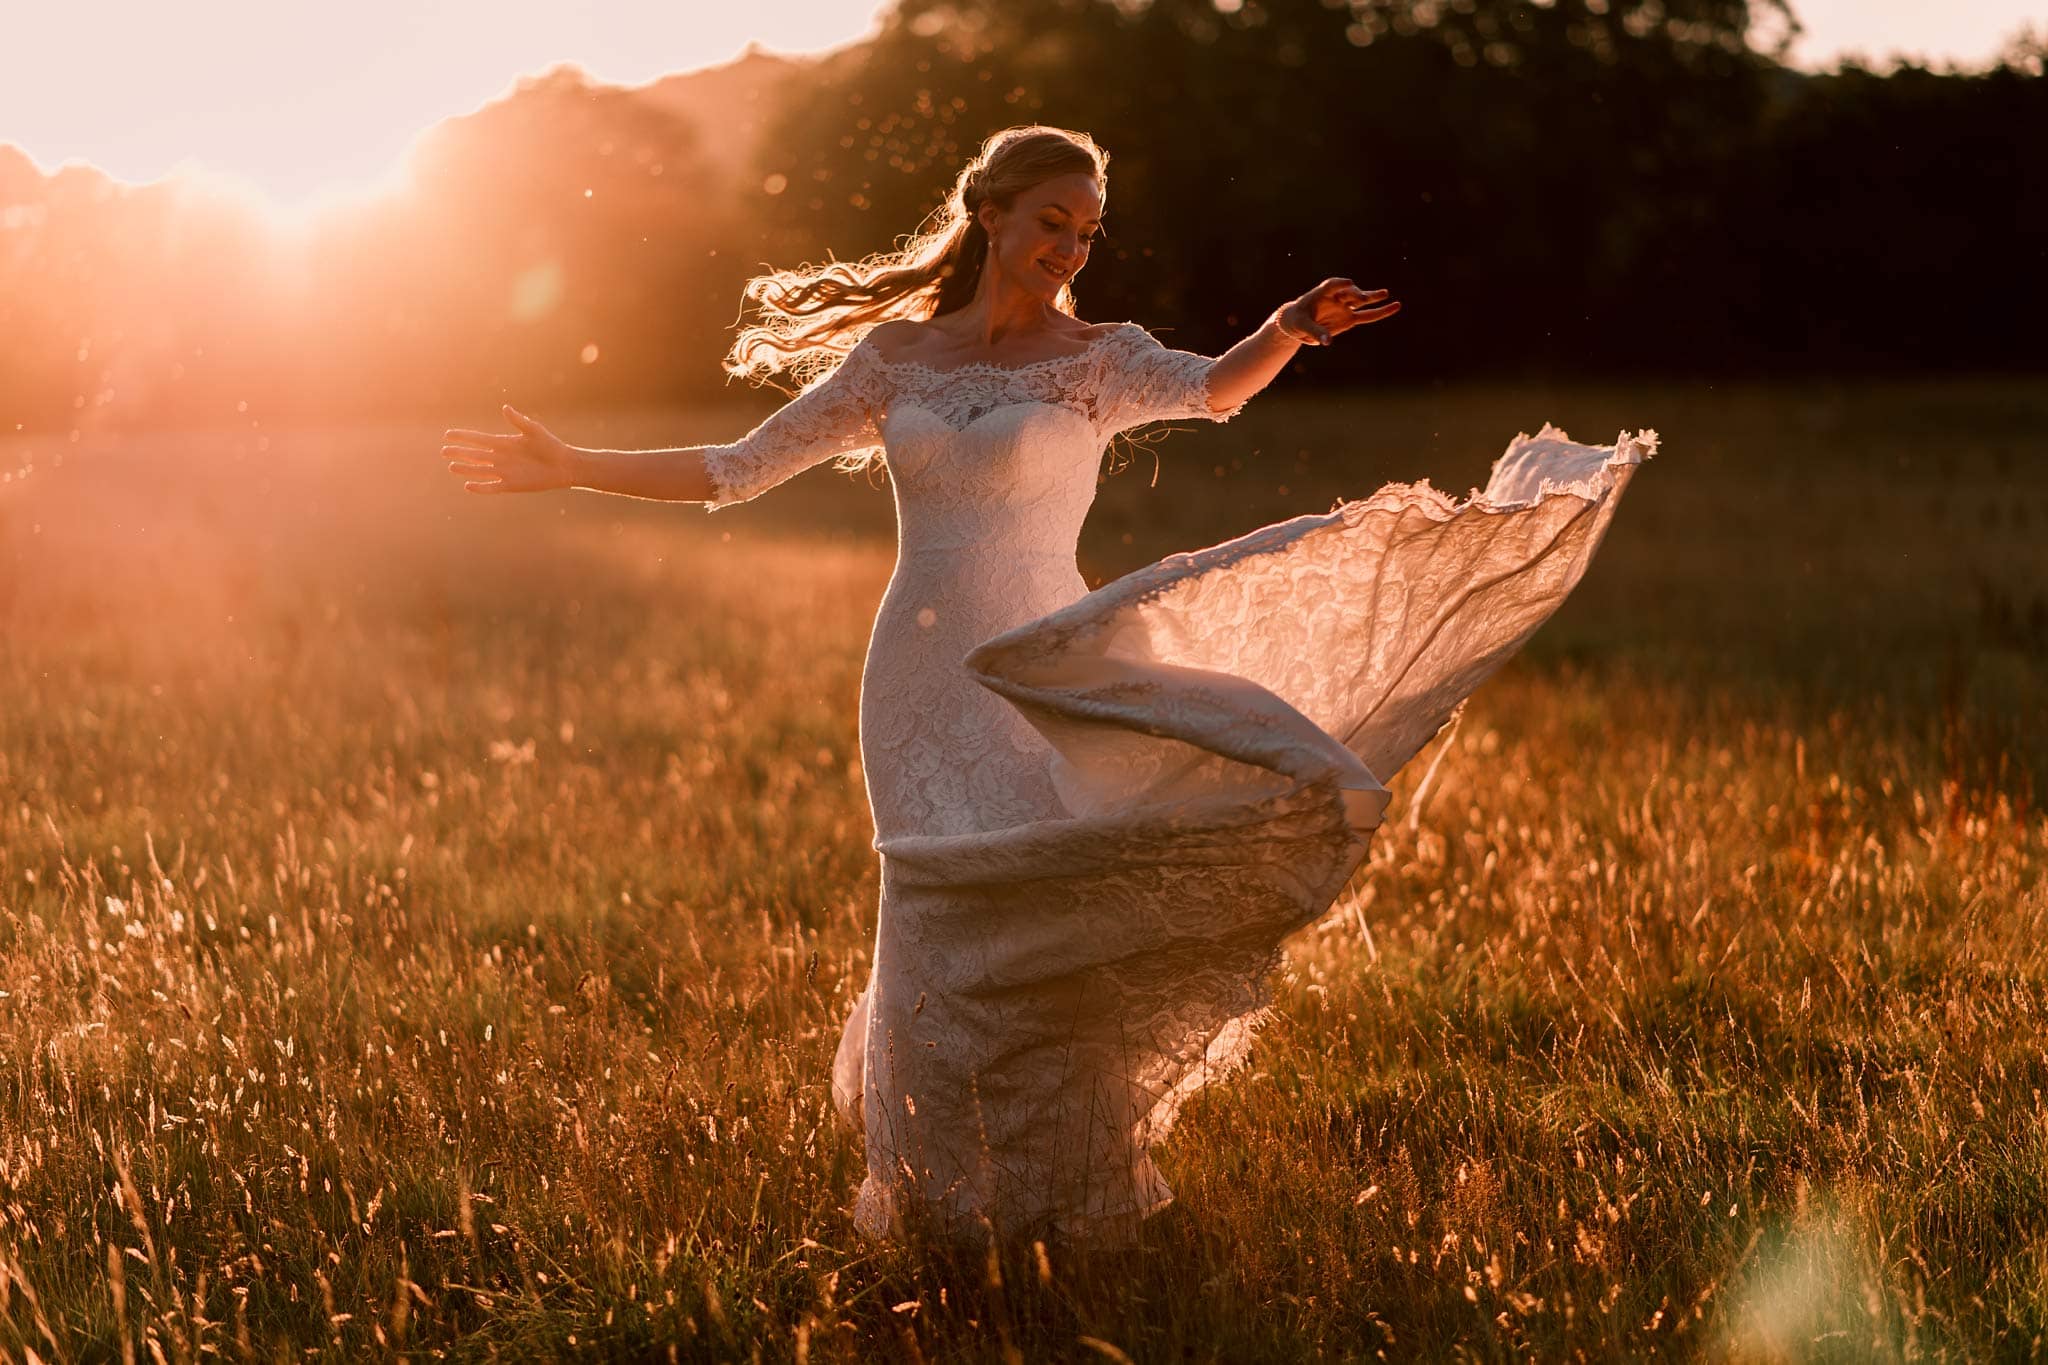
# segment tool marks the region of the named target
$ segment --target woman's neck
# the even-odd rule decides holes
[[[978,345],[993,349],[1014,338],[1052,331],[1062,315],[1041,297],[1020,287],[985,266],[973,297],[965,306],[944,317],[944,329],[964,344]]]

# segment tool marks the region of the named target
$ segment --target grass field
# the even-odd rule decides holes
[[[1988,382],[1807,391],[1454,389],[1325,400],[1271,395],[1230,425],[1176,433],[1106,482],[1082,554],[1092,580],[1404,478],[1465,490],[1516,432],[1554,419],[1585,441],[1648,425],[1664,435],[1576,599],[1472,704],[1420,809],[1408,771],[1370,862],[1326,920],[1298,937],[1251,1067],[1195,1104],[1161,1161],[1180,1197],[1132,1255],[936,1261],[859,1244],[846,1214],[862,1154],[832,1119],[826,1071],[841,1019],[865,977],[877,886],[854,728],[861,652],[891,556],[888,494],[823,470],[728,513],[594,496],[466,496],[435,456],[440,428],[481,414],[378,427],[24,439],[0,448],[0,1356],[40,1360],[575,1355],[710,1359],[1969,1358],[2048,1353],[2048,390]],[[557,429],[584,444],[647,445],[731,437],[738,413],[562,417]]]

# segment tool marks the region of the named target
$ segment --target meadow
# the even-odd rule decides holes
[[[1551,419],[1589,442],[1648,425],[1664,435],[1575,599],[1467,708],[1421,801],[1412,764],[1368,863],[1325,920],[1295,938],[1251,1066],[1193,1105],[1161,1161],[1179,1197],[1133,1253],[1081,1257],[1057,1247],[965,1260],[860,1243],[846,1213],[863,1157],[830,1108],[828,1061],[866,967],[877,888],[854,721],[862,652],[893,550],[888,492],[825,469],[729,512],[581,494],[465,495],[436,456],[443,426],[495,424],[480,412],[374,425],[10,437],[0,468],[0,1358],[102,1360],[620,1357],[652,1360],[1977,1359],[2048,1354],[2048,393],[2039,383],[1987,380],[1834,387],[1454,387],[1337,396],[1268,395],[1235,421],[1144,443],[1104,485],[1081,555],[1092,581],[1401,479],[1464,491],[1516,433]],[[629,447],[731,438],[760,410],[538,414],[575,442]]]

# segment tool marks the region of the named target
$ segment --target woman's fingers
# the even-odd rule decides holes
[[[503,408],[504,415],[526,435],[545,436],[550,434],[540,423],[522,413],[507,403]]]
[[[1392,316],[1400,311],[1401,305],[1398,301],[1382,306],[1353,312],[1344,324],[1346,329],[1379,321]]]
[[[1383,320],[1399,312],[1402,306],[1398,301],[1375,306],[1348,308],[1341,319],[1330,324],[1333,333],[1343,333],[1360,326]]]
[[[450,473],[464,479],[463,488],[467,493],[498,494],[525,489],[531,481],[520,470],[522,460],[539,458],[536,442],[549,436],[539,424],[508,404],[503,405],[503,415],[519,429],[511,433],[490,432],[469,428],[447,428],[441,452]]]
[[[1388,291],[1383,288],[1369,291],[1354,289],[1350,289],[1333,296],[1331,302],[1354,311],[1386,299]]]
[[[485,449],[506,449],[524,439],[520,433],[506,434],[491,433],[469,429],[450,429],[444,433],[444,442],[478,447]]]

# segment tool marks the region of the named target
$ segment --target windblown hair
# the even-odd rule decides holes
[[[741,330],[723,364],[727,373],[760,382],[786,371],[808,388],[829,374],[867,331],[886,320],[935,318],[966,305],[974,296],[990,244],[977,212],[988,201],[1007,210],[1018,193],[1060,175],[1086,172],[1102,183],[1108,156],[1086,134],[1042,125],[1025,125],[993,133],[961,171],[945,201],[897,250],[860,260],[774,271],[748,281],[743,296],[758,307],[760,321]],[[1059,290],[1054,306],[1072,315],[1074,306],[1070,283]]]

